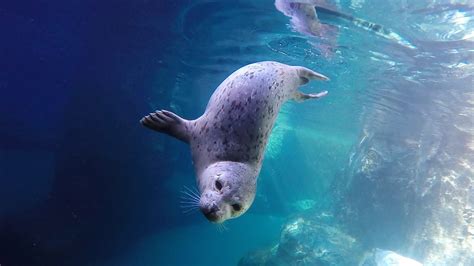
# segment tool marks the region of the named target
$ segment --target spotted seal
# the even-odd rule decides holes
[[[326,95],[327,91],[314,94],[307,94],[297,91],[298,87],[314,79],[323,80],[329,80],[326,76],[300,66],[291,66],[276,62],[267,61],[251,64],[243,67],[234,72],[221,83],[211,97],[203,115],[195,120],[186,120],[169,111],[163,110],[151,113],[141,119],[141,123],[150,129],[170,135],[190,145],[200,193],[198,204],[205,217],[212,222],[221,223],[228,219],[235,218],[243,214],[251,205],[254,199],[256,191],[256,182],[261,168],[264,152],[268,139],[278,113],[283,103],[290,99],[300,101],[320,98]]]

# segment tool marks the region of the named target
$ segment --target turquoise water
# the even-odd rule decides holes
[[[326,39],[299,33],[289,25],[289,18],[278,12],[271,1],[241,1],[236,4],[209,2],[191,3],[182,7],[173,27],[177,37],[160,60],[167,71],[157,68],[156,87],[150,89],[150,110],[169,107],[184,117],[195,118],[201,114],[211,94],[218,84],[237,68],[256,61],[273,60],[295,65],[302,65],[325,74],[332,79],[326,83],[311,82],[304,91],[330,90],[329,96],[319,101],[286,104],[280,114],[267,148],[254,206],[244,217],[224,223],[227,228],[222,231],[207,223],[199,212],[185,217],[194,222],[190,225],[145,238],[142,244],[124,258],[125,264],[235,265],[247,252],[278,243],[281,229],[289,220],[303,213],[309,217],[325,214],[332,217],[331,223],[345,228],[368,250],[375,247],[397,251],[431,265],[467,265],[473,262],[472,218],[466,220],[460,213],[469,212],[472,217],[472,165],[473,35],[473,9],[467,3],[447,4],[424,1],[413,2],[347,1],[332,5],[335,10],[383,26],[386,32],[379,32],[333,15],[321,13],[320,20],[337,28],[336,44],[327,51],[318,45]],[[172,179],[176,193],[182,185],[193,186],[192,175]],[[174,141],[166,137],[153,137],[156,143]],[[169,104],[159,100],[162,94],[169,95]],[[306,262],[290,261],[296,265],[314,265]],[[462,182],[469,182],[469,189],[459,187]],[[455,215],[450,222],[444,220],[446,215]],[[419,209],[441,208],[435,211]],[[181,172],[178,167],[171,172]],[[454,244],[460,238],[462,243]]]
[[[59,9],[53,22],[44,18],[55,8],[42,10],[42,16],[8,6],[0,9],[8,19],[27,29],[31,26],[45,48],[31,53],[57,67],[38,78],[42,88],[54,84],[52,91],[42,90],[37,96],[14,92],[18,83],[31,88],[16,71],[0,77],[0,86],[12,90],[12,100],[5,104],[0,162],[5,177],[0,185],[2,203],[0,236],[7,240],[0,258],[14,265],[356,265],[376,265],[377,249],[390,251],[428,265],[474,265],[474,6],[472,1],[381,1],[375,0],[317,1],[316,12],[325,30],[315,34],[299,29],[270,0],[252,1],[199,1],[119,2],[114,10],[106,4],[80,3]],[[187,119],[199,118],[215,88],[235,70],[247,64],[269,60],[310,68],[329,77],[327,82],[312,81],[301,89],[305,92],[330,91],[321,100],[286,103],[280,112],[268,143],[253,205],[247,213],[220,226],[208,222],[200,212],[185,213],[179,208],[183,187],[196,188],[195,177],[188,146],[166,135],[150,131],[139,124],[140,117],[158,109],[168,109]],[[40,122],[17,122],[41,106],[48,106]],[[47,78],[63,71],[63,79]],[[31,168],[18,171],[26,162]],[[66,64],[61,56],[74,63]]]

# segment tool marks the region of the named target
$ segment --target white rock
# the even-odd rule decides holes
[[[374,254],[375,260],[377,266],[422,266],[423,264],[416,261],[412,259],[405,257],[402,256],[392,251],[383,250],[379,249],[376,249]]]

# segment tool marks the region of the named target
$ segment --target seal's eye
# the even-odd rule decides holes
[[[239,211],[242,209],[241,205],[236,203],[237,204],[233,204],[231,205],[234,211],[238,212]]]
[[[222,188],[223,187],[221,182],[218,180],[215,181],[215,187],[218,188],[216,189],[220,191]]]

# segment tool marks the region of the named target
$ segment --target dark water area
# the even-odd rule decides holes
[[[113,256],[144,235],[187,222],[177,216],[180,210],[168,205],[153,206],[152,202],[167,198],[167,193],[159,188],[167,174],[170,159],[189,161],[189,156],[158,154],[151,149],[147,137],[150,132],[143,131],[138,122],[139,118],[149,110],[145,88],[151,89],[151,73],[159,66],[161,53],[166,53],[167,40],[174,36],[167,30],[170,20],[177,12],[178,2],[145,2],[135,3],[131,1],[102,2],[88,1],[11,1],[0,4],[1,31],[4,37],[0,46],[2,66],[1,83],[2,91],[0,116],[1,178],[0,260],[2,265],[83,265],[101,256]],[[183,145],[170,142],[163,147],[167,150],[184,149]],[[147,20],[157,20],[160,27],[146,25]],[[192,165],[186,164],[181,168],[192,173]],[[163,102],[167,102],[167,94],[163,93]]]
[[[327,36],[308,36],[290,25],[290,20],[275,8],[274,1],[41,1],[5,1],[0,3],[0,87],[2,94],[0,98],[0,265],[237,265],[299,265],[352,265],[371,249],[391,250],[429,265],[471,265],[474,261],[474,83],[474,6],[468,1],[445,2],[441,1],[327,1],[319,10],[318,17],[327,25]],[[182,187],[195,187],[195,176],[188,145],[145,128],[138,121],[145,115],[157,109],[169,109],[188,119],[195,119],[201,115],[212,92],[230,73],[248,63],[269,60],[308,67],[329,76],[332,81],[305,86],[304,91],[328,89],[331,93],[320,101],[286,104],[281,111],[268,144],[254,204],[244,216],[225,223],[228,228],[221,232],[198,212],[187,216],[179,207]],[[319,256],[318,264],[313,259],[318,244],[332,256]]]

